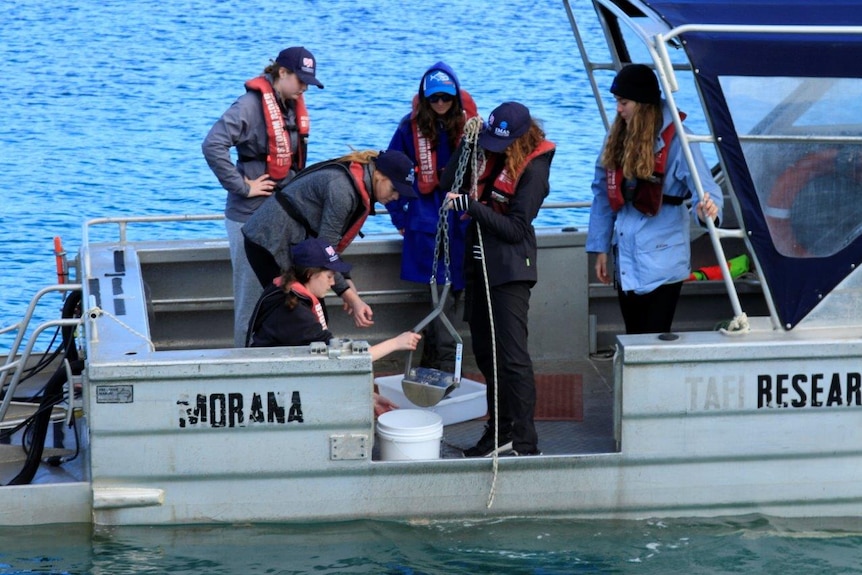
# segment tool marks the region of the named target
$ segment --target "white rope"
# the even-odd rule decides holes
[[[97,306],[89,308],[87,315],[92,321],[103,315],[112,319],[121,326],[134,335],[144,340],[148,345],[150,351],[155,351],[155,347],[151,340],[145,335],[125,323],[117,317],[109,312]]]
[[[488,311],[492,353],[493,375],[492,380],[494,391],[493,403],[494,411],[493,425],[494,429],[494,450],[492,454],[492,480],[486,506],[491,509],[494,501],[499,467],[499,455],[498,451],[500,442],[499,429],[498,374],[496,340],[494,321],[481,226],[477,220],[476,225],[485,291],[486,304]],[[463,134],[464,146],[457,168],[452,187],[453,190],[461,190],[463,183],[463,178],[466,171],[467,163],[465,156],[469,158],[471,172],[470,195],[473,200],[478,200],[478,178],[485,168],[485,160],[484,153],[478,145],[478,137],[483,127],[483,120],[478,115],[466,121]]]
[[[735,317],[728,323],[727,327],[723,327],[718,331],[724,335],[733,336],[738,336],[746,334],[750,332],[750,326],[748,321],[747,314],[743,312],[739,315]]]
[[[499,449],[500,442],[499,431],[498,375],[496,341],[495,328],[489,284],[481,228],[478,222],[476,224],[480,250],[489,323],[491,339],[493,372],[494,394],[493,400],[494,410],[494,450],[492,454],[492,480],[486,506],[489,510],[494,502],[497,477],[498,477]]]

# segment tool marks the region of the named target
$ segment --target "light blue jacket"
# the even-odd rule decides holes
[[[611,210],[607,194],[606,172],[597,159],[592,187],[593,196],[586,247],[588,253],[610,253],[613,246],[615,258],[614,265],[616,280],[623,290],[642,294],[649,293],[661,285],[686,280],[690,274],[690,216],[699,222],[695,213],[699,202],[690,170],[685,160],[678,137],[674,136],[670,144],[662,193],[669,196],[692,197],[691,215],[685,204],[674,206],[664,203],[656,216],[646,216],[627,202],[616,214]],[[698,147],[693,144],[692,152],[703,187],[719,209],[719,221],[722,213],[723,201],[721,190],[715,182]],[[672,122],[667,105],[663,104],[663,129]],[[658,151],[665,145],[659,136],[654,150]]]

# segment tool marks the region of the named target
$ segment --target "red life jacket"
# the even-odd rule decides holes
[[[306,286],[299,282],[293,282],[290,286],[290,290],[301,296],[307,298],[311,303],[311,310],[315,315],[323,330],[328,330],[325,314],[322,306],[318,298],[308,290]]]
[[[486,165],[485,172],[480,176],[477,193],[479,201],[491,207],[497,212],[504,214],[508,212],[509,204],[516,192],[518,181],[529,163],[537,157],[555,151],[555,144],[548,140],[542,140],[527,157],[523,165],[517,173],[511,176],[505,168],[501,170],[494,180],[487,195],[485,192],[485,185],[481,181],[490,177],[493,167],[490,162]]]
[[[261,93],[263,113],[268,137],[267,172],[272,179],[278,181],[284,179],[289,173],[293,163],[291,144],[289,134],[285,126],[284,116],[282,112],[272,85],[265,76],[259,76],[245,82],[246,90],[253,90]],[[295,102],[295,110],[299,140],[296,171],[305,168],[307,141],[307,137],[310,131],[310,119],[304,101],[304,96],[300,95]]]
[[[349,170],[354,182],[361,201],[361,204],[354,213],[352,219],[338,244],[335,248],[338,253],[341,253],[353,240],[359,232],[371,210],[371,200],[370,191],[366,189],[364,179],[364,164],[356,162],[350,162],[349,166]]]
[[[423,194],[432,193],[439,185],[437,165],[437,153],[436,148],[428,138],[421,134],[417,124],[416,115],[420,96],[416,94],[412,101],[413,111],[411,118],[411,128],[418,165],[415,170],[419,192]],[[460,90],[460,97],[466,120],[478,115],[477,107],[471,95],[465,90]],[[461,139],[462,134],[458,134],[456,141]]]
[[[630,198],[637,209],[643,213],[650,216],[657,214],[661,206],[663,198],[662,192],[667,160],[670,144],[676,132],[675,124],[671,122],[662,132],[663,147],[656,153],[652,178],[648,180],[638,179],[634,197]],[[626,200],[623,190],[624,178],[621,167],[615,170],[607,169],[606,173],[608,197],[611,209],[615,212],[622,208]],[[684,120],[687,114],[680,112],[680,119]],[[669,202],[678,205],[683,202],[674,200]]]

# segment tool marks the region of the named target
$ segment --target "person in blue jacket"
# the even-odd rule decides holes
[[[402,197],[386,206],[394,225],[403,236],[401,279],[428,285],[431,280],[439,213],[446,191],[439,187],[440,176],[460,140],[466,120],[478,114],[470,93],[461,88],[457,76],[448,65],[441,61],[426,70],[420,81],[417,94],[413,97],[412,110],[402,118],[389,144],[389,149],[400,151],[409,157],[416,165],[415,198]],[[440,319],[435,319],[422,331],[425,338],[420,365],[452,373],[455,367],[456,343]],[[454,312],[464,287],[463,258],[467,221],[447,212],[450,253],[450,297],[444,312],[449,318]],[[440,251],[436,277],[438,287],[445,284],[444,254]]]
[[[692,155],[704,192],[702,201],[696,193],[693,176],[683,154],[668,106],[663,102],[657,78],[648,65],[633,64],[623,67],[613,81],[610,91],[615,97],[617,114],[596,164],[586,251],[595,254],[595,273],[602,283],[611,284],[608,254],[614,250],[614,278],[626,330],[629,334],[669,332],[683,282],[690,274],[690,218],[686,200],[691,199],[693,212],[702,224],[709,217],[717,224],[723,204],[722,194],[697,146],[692,146]]]

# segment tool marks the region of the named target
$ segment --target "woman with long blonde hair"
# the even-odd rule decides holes
[[[608,285],[612,282],[609,254],[614,253],[614,278],[627,334],[669,332],[683,281],[690,275],[690,220],[686,200],[692,199],[692,211],[703,225],[708,217],[717,222],[723,203],[722,195],[697,146],[691,148],[698,175],[704,190],[703,200],[698,199],[692,174],[683,154],[670,111],[662,101],[658,80],[650,67],[634,63],[623,68],[616,76],[610,90],[615,97],[617,114],[598,159],[592,186],[593,198],[586,249],[595,255],[595,272],[599,281]]]

